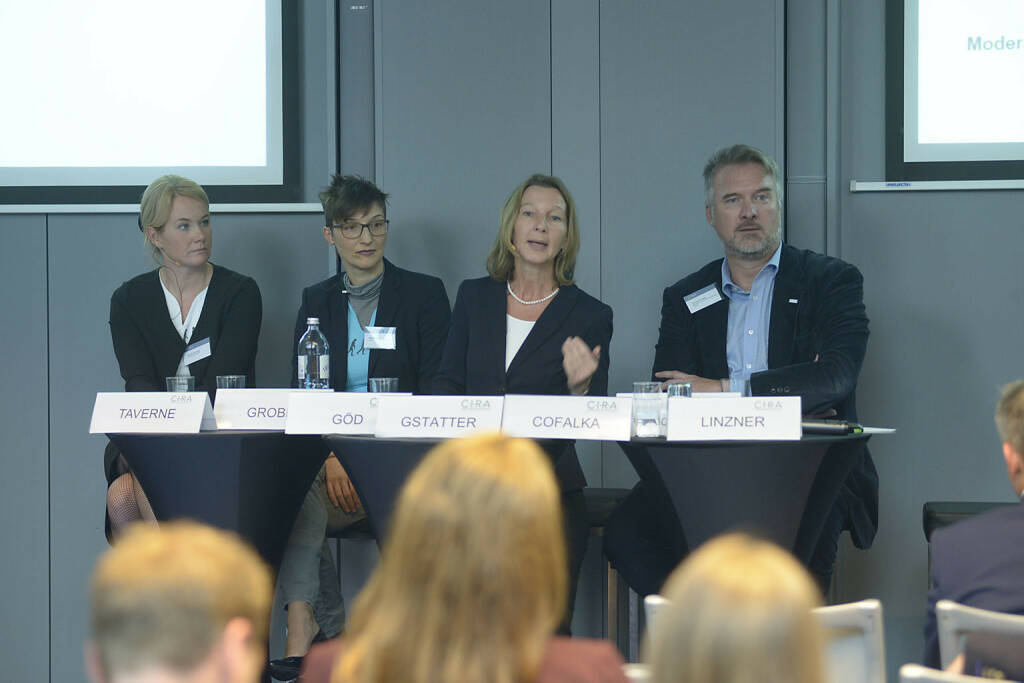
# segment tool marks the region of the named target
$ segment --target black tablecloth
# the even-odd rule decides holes
[[[109,434],[109,438],[118,446],[148,497],[157,519],[189,518],[234,531],[254,545],[261,556],[276,570],[279,565],[301,503],[328,452],[319,436],[286,435],[281,432],[253,431],[223,431],[194,434]]]
[[[739,528],[755,531],[789,549],[805,563],[810,559],[829,511],[835,502],[845,478],[859,461],[869,437],[865,435],[845,436],[805,436],[799,441],[759,442],[738,441],[718,442],[669,442],[658,440],[636,440],[619,444],[643,481],[667,494],[677,513],[689,547],[695,548],[704,541],[722,532]]]

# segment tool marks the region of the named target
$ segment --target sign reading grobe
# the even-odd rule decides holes
[[[449,438],[460,437],[482,431],[498,431],[500,428],[504,396],[399,396],[384,394],[378,409],[375,436],[386,438]]]
[[[688,398],[684,397],[671,397],[668,402],[668,421],[667,440],[672,441],[735,440],[798,440],[802,437],[801,420],[801,400],[799,396],[778,398],[772,397]]]
[[[99,392],[96,396],[90,426],[90,433],[195,433],[217,429],[208,393],[200,391],[183,393],[153,392]]]
[[[225,430],[284,430],[287,418],[289,397],[291,393],[305,390],[282,388],[262,388],[226,389],[217,390],[214,411],[218,429]]]
[[[630,435],[631,400],[614,397],[515,395],[505,395],[502,421],[502,431],[509,435],[531,438],[552,438],[613,441],[628,440]]]
[[[289,398],[289,410],[285,428],[286,434],[326,434],[371,435],[375,432],[379,402],[383,396],[408,396],[412,394],[388,394],[357,392],[293,392]]]

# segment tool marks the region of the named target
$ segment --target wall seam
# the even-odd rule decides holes
[[[47,680],[52,681],[53,657],[52,645],[53,641],[53,611],[52,540],[53,536],[51,501],[52,496],[51,405],[50,389],[51,385],[50,350],[51,350],[50,333],[49,223],[49,214],[44,216],[44,279],[45,303],[46,373],[46,426],[47,442],[46,446],[47,462],[47,498],[46,502],[47,532],[47,648],[48,652],[47,671]]]

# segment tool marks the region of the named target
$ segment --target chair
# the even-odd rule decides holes
[[[870,599],[856,602],[816,608],[814,613],[824,631],[826,639],[825,663],[829,681],[833,683],[886,683],[886,665],[883,630],[882,605],[877,599]]]
[[[1024,637],[1024,616],[1007,614],[962,605],[949,600],[940,600],[936,605],[936,616],[939,638],[940,658],[943,669],[948,668],[954,659],[964,651],[967,635],[972,632],[990,632]]]
[[[651,672],[649,666],[642,664],[637,664],[627,664],[623,665],[623,671],[627,679],[632,682],[645,682],[651,680]]]
[[[930,538],[934,531],[957,522],[1003,507],[1018,504],[1014,503],[969,502],[931,501],[925,503],[922,510],[922,521],[924,533],[928,547],[928,565],[929,577],[931,573],[931,551]]]
[[[629,493],[631,489],[617,488],[586,487],[583,491],[584,499],[591,535],[600,537],[611,514]],[[629,626],[630,622],[627,617],[625,630],[630,642],[624,644],[619,642],[620,618],[619,611],[620,593],[619,586],[620,582],[618,572],[606,561],[607,583],[606,598],[606,637],[618,646],[625,653],[630,654],[637,648],[631,640],[633,631]],[[629,595],[627,601],[633,596]]]
[[[954,674],[914,664],[904,664],[899,671],[899,677],[900,683],[976,683],[987,679],[970,676]]]
[[[649,637],[653,637],[655,631],[657,618],[663,610],[671,604],[669,600],[663,596],[656,594],[652,594],[645,597],[644,602],[644,610]]]

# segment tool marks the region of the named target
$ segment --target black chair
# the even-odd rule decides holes
[[[620,578],[617,571],[606,561],[607,586],[605,600],[606,631],[605,636],[619,647],[625,656],[629,656],[635,648],[635,643],[630,643],[630,636],[638,630],[631,627],[631,614],[637,610],[629,609],[630,603],[635,600],[635,595]],[[628,488],[594,488],[588,487],[583,490],[591,536],[601,537],[609,517],[630,492]],[[626,602],[627,609],[620,613],[619,604]],[[620,636],[624,636],[625,642],[620,642]]]
[[[966,519],[997,509],[1018,504],[1011,502],[1007,503],[960,501],[931,501],[924,504],[922,514],[922,520],[924,533],[928,546],[928,562],[929,578],[931,573],[931,549],[930,540],[934,531]]]

